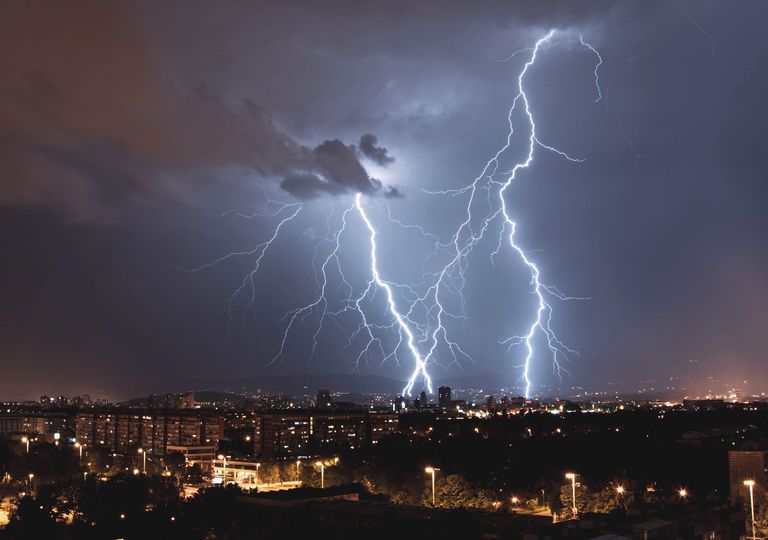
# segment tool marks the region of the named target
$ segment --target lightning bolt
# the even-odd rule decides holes
[[[231,259],[250,257],[254,257],[253,265],[244,277],[240,285],[230,295],[227,312],[228,316],[225,343],[230,338],[234,306],[236,301],[244,291],[250,290],[250,297],[245,309],[249,308],[254,304],[256,291],[255,278],[259,271],[263,260],[272,245],[278,237],[282,228],[297,217],[302,209],[302,203],[285,203],[268,199],[267,204],[273,211],[266,213],[256,212],[245,214],[234,210],[223,213],[219,217],[229,217],[227,224],[238,218],[250,220],[259,217],[274,217],[279,215],[286,209],[290,210],[285,216],[280,219],[266,240],[262,241],[250,250],[228,253],[214,260],[200,266],[183,270],[189,272],[198,272],[212,268]]]
[[[500,220],[498,245],[491,255],[492,260],[501,250],[505,232],[509,246],[529,271],[531,288],[536,301],[536,308],[526,333],[502,339],[500,343],[508,346],[522,345],[525,351],[522,367],[522,378],[527,399],[531,395],[532,385],[530,370],[535,354],[534,341],[539,334],[543,335],[552,358],[554,371],[559,375],[563,369],[558,359],[577,352],[564,344],[557,336],[551,326],[553,310],[548,298],[553,297],[560,300],[568,300],[577,298],[564,295],[555,287],[544,284],[541,279],[541,271],[537,265],[516,241],[517,224],[510,215],[506,201],[506,194],[520,171],[528,168],[533,161],[535,148],[539,147],[552,152],[569,161],[578,163],[583,161],[541,141],[537,133],[536,126],[524,85],[526,74],[535,63],[542,46],[551,40],[556,31],[552,30],[537,41],[533,48],[517,50],[509,59],[530,49],[530,55],[517,77],[517,92],[507,115],[509,129],[505,145],[487,162],[480,175],[470,184],[458,189],[426,192],[432,194],[459,196],[468,194],[465,217],[452,237],[455,256],[442,271],[435,287],[435,297],[439,295],[440,286],[451,276],[454,269],[458,268],[459,283],[454,283],[458,291],[462,289],[467,256],[482,238],[491,222]],[[503,178],[498,178],[501,157],[511,146],[514,133],[513,118],[520,104],[529,126],[527,151],[524,157],[503,174]],[[487,192],[486,203],[488,211],[479,230],[473,230],[473,207],[479,194],[483,190]],[[598,69],[602,63],[599,53],[579,35],[580,43],[594,53],[598,60],[593,70],[597,92],[596,102],[603,98],[600,89]],[[491,191],[496,188],[496,204],[491,199]],[[446,332],[441,324],[434,332]],[[430,361],[432,350],[425,360]],[[442,306],[437,302],[440,312]],[[415,383],[412,376],[411,386]]]
[[[310,319],[315,321],[309,360],[319,359],[319,339],[326,325],[332,321],[343,331],[346,317],[355,316],[358,325],[348,335],[347,347],[362,341],[354,366],[375,353],[385,363],[392,360],[399,366],[401,352],[406,351],[414,366],[402,393],[410,396],[419,381],[432,394],[432,380],[428,372],[429,364],[444,363],[444,352],[450,362],[460,366],[460,359],[473,359],[452,336],[453,325],[466,319],[463,293],[470,256],[491,229],[498,230],[498,242],[491,254],[491,263],[506,243],[530,274],[530,290],[535,299],[535,309],[524,333],[499,340],[507,349],[520,344],[525,352],[521,368],[526,397],[530,397],[533,385],[529,371],[536,355],[534,344],[539,335],[543,337],[557,374],[563,371],[559,358],[578,353],[561,342],[552,328],[553,309],[551,299],[564,300],[583,299],[565,295],[556,287],[542,282],[540,268],[516,240],[517,226],[507,207],[508,191],[520,172],[532,164],[536,149],[543,149],[576,164],[585,161],[541,141],[525,88],[526,75],[535,64],[541,50],[556,33],[552,30],[536,41],[534,46],[522,49],[502,61],[510,61],[517,55],[530,53],[517,77],[516,94],[507,115],[508,131],[505,144],[486,163],[479,176],[462,188],[426,192],[430,194],[467,198],[463,220],[446,242],[418,225],[406,224],[394,217],[386,203],[386,220],[405,231],[415,231],[434,245],[422,262],[421,282],[414,284],[400,283],[384,277],[379,267],[378,231],[363,202],[362,194],[357,194],[341,214],[340,224],[334,229],[331,223],[335,213],[328,214],[327,233],[316,246],[312,260],[317,290],[309,302],[287,312],[281,320],[285,325],[280,344],[270,363],[283,359],[292,332]],[[252,250],[229,254],[193,270],[198,271],[239,256],[255,256],[255,263],[230,298],[230,317],[233,301],[246,290],[251,290],[250,306],[254,299],[254,280],[262,260],[284,225],[297,217],[302,208],[300,204],[273,203],[268,216],[283,216],[268,239]],[[344,240],[353,219],[360,221],[367,235],[369,268],[362,287],[355,287],[341,265]],[[500,170],[503,157],[512,146],[515,133],[514,118],[517,113],[524,117],[529,128],[524,155],[505,171]],[[579,35],[579,42],[595,54],[597,62],[593,70],[598,102],[602,97],[598,70],[603,61],[597,50]],[[375,320],[371,311],[382,292],[387,320],[382,323]],[[435,271],[427,271],[427,264],[439,255],[447,257],[447,261]],[[252,218],[263,214],[246,215],[234,213],[231,218]]]

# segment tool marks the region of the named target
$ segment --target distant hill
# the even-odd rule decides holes
[[[225,378],[215,380],[193,381],[191,389],[202,388],[219,391],[238,393],[252,393],[258,390],[270,394],[281,394],[291,396],[303,396],[305,383],[309,395],[314,395],[319,388],[326,388],[335,392],[345,392],[361,394],[370,394],[377,393],[396,394],[402,390],[404,382],[397,379],[376,375],[336,374],[313,374],[311,375],[285,375]]]

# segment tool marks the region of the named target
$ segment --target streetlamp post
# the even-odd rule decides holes
[[[22,436],[21,442],[26,444],[26,452],[28,455],[29,451],[29,447],[30,441],[29,437],[25,436],[23,438]]]
[[[78,448],[79,454],[79,463],[81,466],[82,462],[82,458],[83,446],[81,443],[77,442],[76,441],[74,447]]]
[[[756,537],[756,525],[755,521],[754,500],[753,489],[755,484],[755,480],[746,480],[742,483],[749,488],[750,500],[751,517],[752,533],[752,539],[754,540]]]
[[[572,491],[572,511],[573,519],[576,519],[577,515],[576,492],[576,473],[566,473],[565,478],[571,481]]]
[[[432,498],[432,503],[433,507],[436,506],[435,489],[435,475],[438,468],[433,467],[429,466],[424,469],[426,473],[431,475]]]
[[[259,484],[259,469],[261,465],[261,464],[257,462],[256,465],[256,472],[255,481],[257,488]]]
[[[321,461],[317,461],[315,466],[319,466],[321,471],[321,489],[324,489],[324,463]]]
[[[32,489],[32,481],[34,477],[34,475],[33,473],[29,473],[28,475],[29,483],[28,481],[28,485],[30,492]]]
[[[138,453],[142,455],[143,462],[143,466],[142,471],[145,476],[146,474],[146,453],[143,448],[138,448]]]
[[[227,475],[226,466],[227,468],[226,456],[224,455],[219,455],[217,456],[219,460],[223,460],[223,480],[222,484],[225,488],[226,486],[226,479]]]
[[[301,462],[302,461],[298,460],[296,462],[296,480],[299,481],[300,481],[300,466]]]

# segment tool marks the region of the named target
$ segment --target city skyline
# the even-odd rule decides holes
[[[157,392],[207,389],[205,382],[290,376],[327,378],[346,373],[374,374],[406,383],[420,360],[397,341],[411,331],[435,386],[488,379],[536,397],[580,387],[606,391],[619,384],[626,392],[684,384],[689,395],[735,388],[759,394],[768,383],[761,369],[766,357],[766,230],[764,170],[759,150],[768,78],[759,66],[766,53],[758,21],[714,2],[697,4],[587,2],[579,5],[488,2],[469,14],[461,3],[372,3],[363,10],[348,2],[221,6],[213,13],[201,2],[162,5],[143,1],[117,6],[86,2],[77,6],[13,7],[0,25],[9,47],[0,48],[0,65],[10,81],[0,91],[0,131],[7,151],[0,152],[0,247],[6,258],[0,279],[0,348],[5,359],[0,398],[23,400],[55,393],[125,398]],[[530,381],[525,382],[525,345],[507,350],[505,340],[527,333],[535,307],[530,271],[511,248],[497,249],[508,230],[496,226],[445,288],[464,283],[464,299],[444,297],[449,328],[429,357],[435,315],[421,315],[413,291],[423,294],[451,251],[442,247],[462,225],[465,191],[507,139],[509,111],[524,84],[530,122],[517,110],[510,150],[498,167],[526,163],[526,141],[537,142],[535,159],[498,198],[515,221],[515,239],[552,288],[552,327],[569,358],[561,358],[562,382],[546,349],[547,332],[534,334]],[[362,313],[382,329],[381,348],[361,356],[360,320]],[[324,265],[342,243],[328,273],[329,301],[314,310]],[[320,328],[322,310],[342,313]],[[393,312],[414,309],[398,327]],[[418,374],[412,399],[427,385]],[[498,204],[488,182],[488,207]],[[349,310],[362,297],[365,310]]]

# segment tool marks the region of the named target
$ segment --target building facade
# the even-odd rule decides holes
[[[82,412],[77,415],[75,432],[76,440],[82,444],[103,447],[115,452],[123,453],[138,448],[142,448],[149,453],[166,454],[168,446],[216,446],[223,435],[223,419],[220,415],[203,411],[182,411],[118,409]]]
[[[739,499],[749,501],[749,489],[743,482],[752,479],[755,483],[753,488],[756,500],[764,501],[768,487],[768,450],[733,450],[728,452],[730,493],[731,499],[735,501]]]
[[[256,456],[273,457],[308,456],[334,452],[343,449],[353,449],[377,443],[385,436],[397,432],[399,428],[398,415],[387,412],[359,411],[341,412],[319,412],[315,410],[298,410],[256,414],[254,421],[254,451]]]

